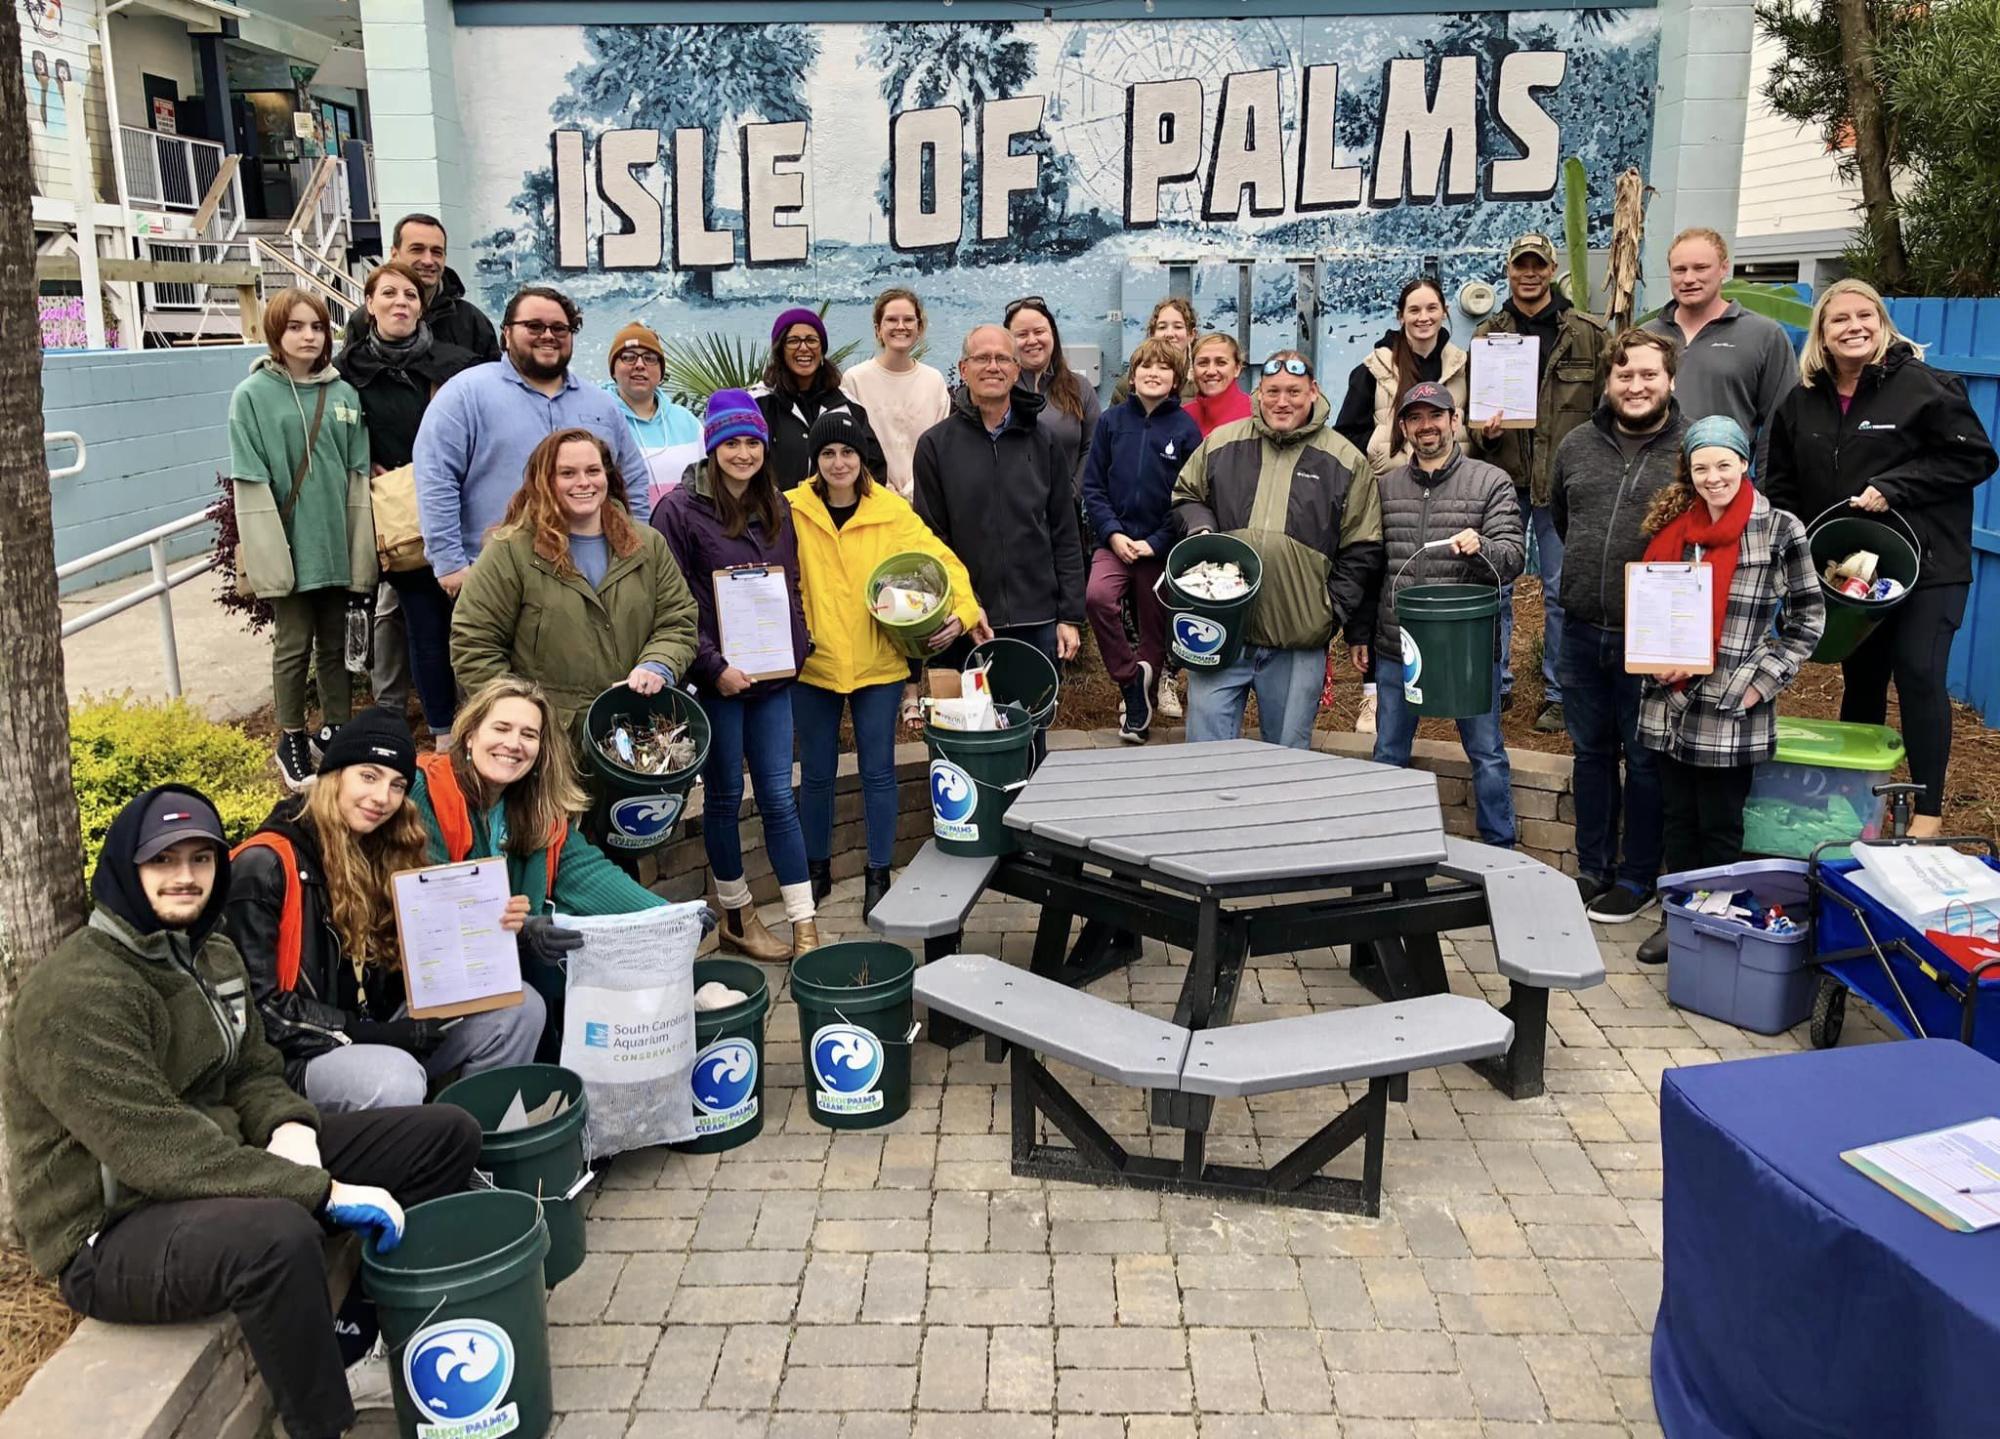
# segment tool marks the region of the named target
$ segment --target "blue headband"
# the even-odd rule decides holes
[[[1751,457],[1750,445],[1740,425],[1730,415],[1708,415],[1691,423],[1684,434],[1683,454],[1690,457],[1698,448],[1717,447],[1729,449],[1746,461]]]

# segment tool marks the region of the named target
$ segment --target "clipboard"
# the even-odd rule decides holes
[[[1499,425],[1502,430],[1532,430],[1537,426],[1540,400],[1540,336],[1505,332],[1474,335],[1468,343],[1468,399],[1464,421],[1469,431],[1480,429],[1495,410],[1502,414]],[[1493,383],[1496,365],[1515,371],[1514,379],[1533,399],[1527,405],[1500,403]]]
[[[780,565],[747,565],[712,571],[719,647],[726,663],[741,670],[753,681],[788,678],[798,674],[799,659],[793,646],[792,603],[786,570]]]
[[[462,1001],[419,1006],[411,973],[420,961],[413,939],[426,938],[421,932],[413,936],[405,911],[405,901],[423,893],[423,886],[497,877],[498,905],[504,908],[508,895],[506,868],[503,860],[489,859],[400,871],[391,876],[392,906],[396,922],[407,1008],[412,1019],[446,1019],[522,1005],[524,984],[513,936],[499,929],[497,912],[493,927],[500,940],[477,936],[474,963],[495,966],[495,984],[478,986],[485,991]],[[494,898],[483,884],[475,899],[481,904]]]
[[[1625,673],[1655,676],[1670,673],[1708,675],[1715,669],[1715,637],[1713,621],[1713,568],[1705,562],[1641,562],[1628,562],[1625,568]],[[1635,641],[1635,618],[1644,613],[1640,634]]]

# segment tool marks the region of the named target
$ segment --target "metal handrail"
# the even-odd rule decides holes
[[[69,478],[83,471],[87,463],[87,447],[82,435],[73,431],[44,432],[44,448],[65,444],[74,450],[75,458],[73,464],[50,469],[48,473],[51,481]]]
[[[200,511],[60,565],[55,572],[59,581],[143,548],[149,551],[153,580],[135,591],[64,622],[60,630],[64,640],[152,599],[159,604],[162,654],[169,697],[180,698],[182,687],[170,591],[216,567],[214,554],[172,573],[167,568],[166,544],[170,538],[213,520],[206,506]]]

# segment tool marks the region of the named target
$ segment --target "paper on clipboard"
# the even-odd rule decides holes
[[[1684,673],[1702,675],[1714,670],[1713,571],[1707,563],[1667,562],[1634,562],[1625,567],[1625,669],[1628,674]]]
[[[1470,340],[1467,424],[1476,427],[1498,414],[1502,428],[1533,428],[1537,421],[1540,383],[1539,336],[1501,333],[1474,337]]]
[[[409,1012],[415,1018],[448,1018],[521,1004],[522,980],[515,936],[500,926],[510,895],[506,864],[499,860],[484,860],[396,873],[391,880]]]
[[[789,677],[797,672],[798,660],[793,647],[792,610],[786,572],[781,565],[737,567],[713,572],[719,642],[726,662],[754,680]]]

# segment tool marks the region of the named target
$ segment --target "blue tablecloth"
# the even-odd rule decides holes
[[[1841,1160],[1840,1151],[2000,1113],[2000,1065],[1951,1040],[1893,1042],[1672,1070],[1664,1076],[1661,1111],[1664,1171],[1664,1278],[1652,1354],[1655,1405],[1669,1439],[1810,1439],[1820,1436],[1933,1438],[2000,1435],[2000,1228],[1970,1235],[1947,1230]]]

